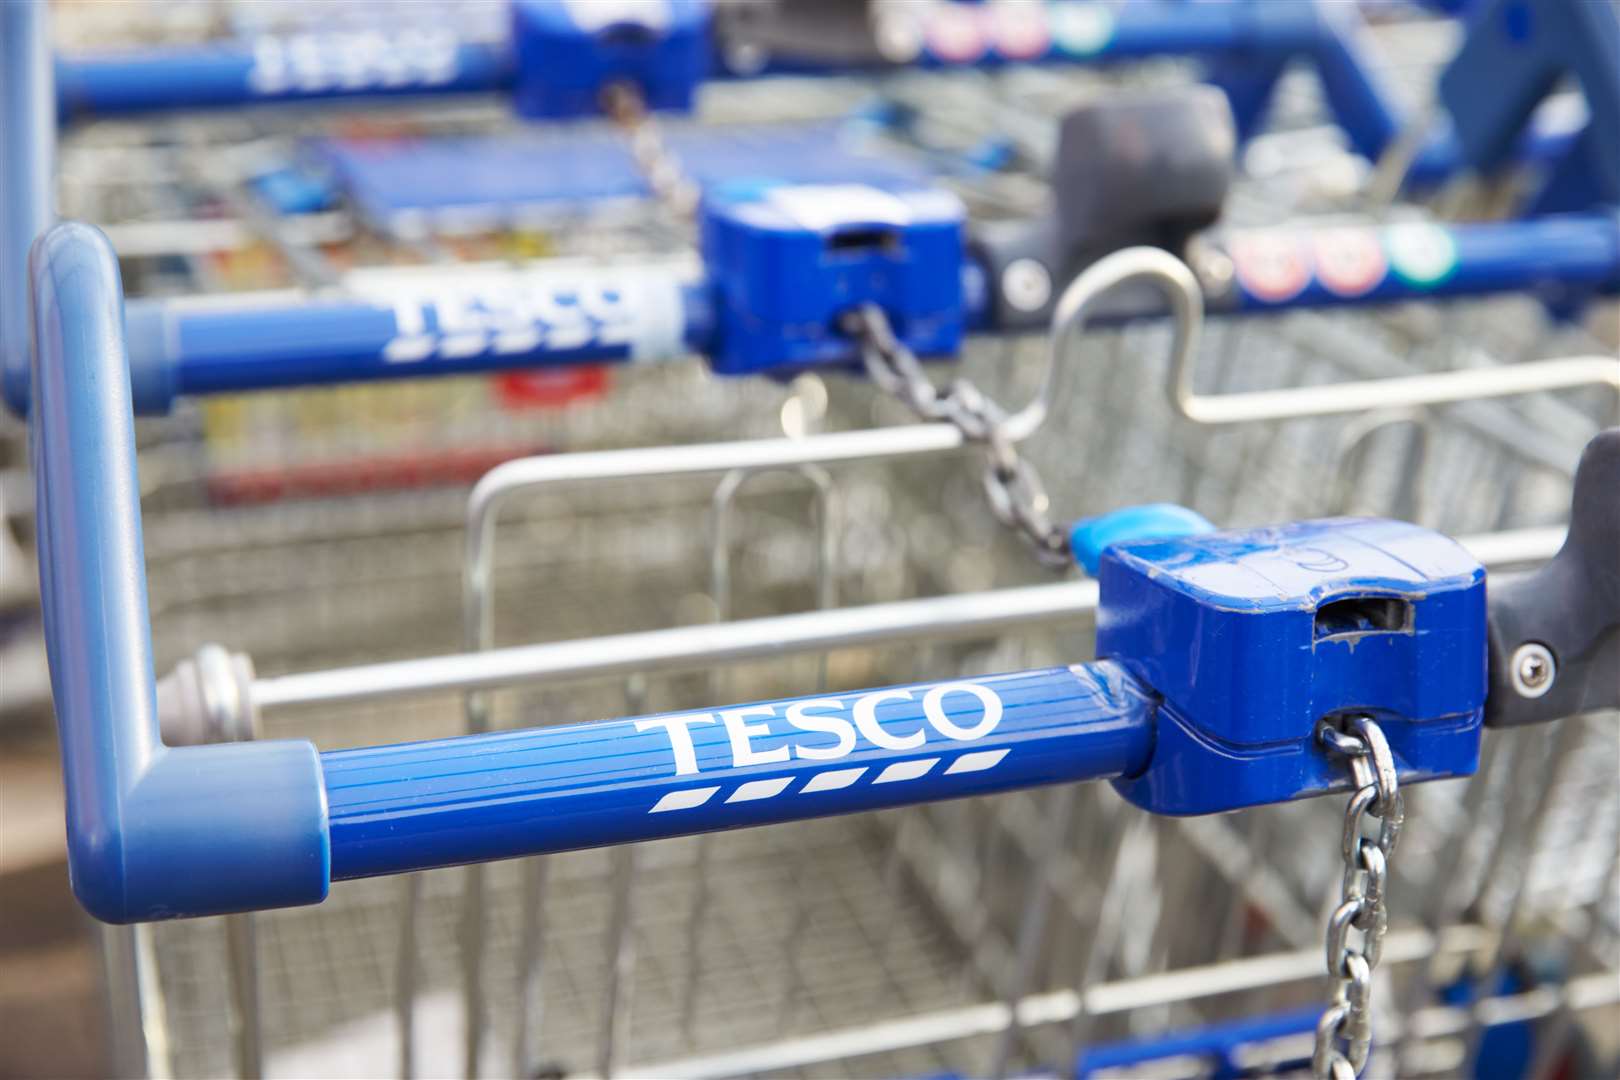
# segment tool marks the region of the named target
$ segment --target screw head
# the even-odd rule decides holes
[[[874,7],[871,16],[873,36],[880,56],[888,62],[901,64],[908,63],[916,59],[923,47],[923,35],[921,27],[911,12],[903,10],[891,4],[885,7]]]
[[[1003,270],[1001,282],[1003,295],[1011,307],[1020,312],[1034,312],[1039,310],[1051,299],[1053,284],[1051,274],[1043,264],[1036,259],[1025,257],[1014,260]]]
[[[1534,699],[1544,695],[1550,690],[1556,678],[1556,662],[1551,652],[1544,645],[1534,642],[1527,642],[1518,647],[1512,655],[1509,662],[1511,682],[1516,692],[1522,697]]]

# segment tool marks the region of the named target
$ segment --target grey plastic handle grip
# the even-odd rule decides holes
[[[991,325],[1004,332],[1048,327],[1062,286],[1105,255],[1141,244],[1182,254],[1193,237],[1219,219],[1229,190],[1236,135],[1226,95],[1210,86],[1129,91],[1080,104],[1062,117],[1052,169],[1052,207],[1032,220],[990,222],[976,227],[969,239],[970,249],[987,274]],[[1164,312],[1160,291],[1150,285],[1135,290],[1123,289],[1110,297],[1105,314],[1126,317]]]
[[[1600,709],[1620,708],[1620,427],[1597,434],[1584,451],[1576,473],[1568,538],[1559,553],[1540,570],[1489,588],[1490,689],[1485,716],[1487,726],[1510,727],[1545,722]]]

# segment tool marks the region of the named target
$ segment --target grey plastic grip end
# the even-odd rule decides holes
[[[1586,447],[1576,472],[1568,538],[1559,553],[1539,571],[1489,587],[1490,689],[1485,716],[1487,726],[1510,727],[1541,723],[1603,709],[1620,708],[1620,427],[1601,432]]]
[[[1230,185],[1236,141],[1234,120],[1225,95],[1211,86],[1194,86],[1110,96],[1074,109],[1062,119],[1052,180],[1060,243],[1069,255],[1087,261],[1123,247],[1146,244],[1180,252],[1194,233],[1214,223],[1220,216]]]

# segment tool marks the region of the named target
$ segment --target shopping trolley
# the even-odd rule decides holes
[[[1049,719],[1053,687],[1037,685],[1041,679],[1082,680],[1082,696],[1093,703],[1107,703],[1096,728],[1076,737],[1092,749],[1080,751],[1077,756],[1029,754],[1027,765],[1036,771],[1014,783],[1056,779],[1049,771],[1055,761],[1073,762],[1080,775],[1129,774],[1138,777],[1124,787],[1141,806],[1177,810],[1177,799],[1189,799],[1180,804],[1180,811],[1205,810],[1293,797],[1313,789],[1343,786],[1335,767],[1325,761],[1315,762],[1305,775],[1267,761],[1261,754],[1251,780],[1258,786],[1224,790],[1194,786],[1191,793],[1184,783],[1164,786],[1164,778],[1154,779],[1143,769],[1167,750],[1165,745],[1150,745],[1145,733],[1133,722],[1122,722],[1113,710],[1152,712],[1154,694],[1143,694],[1133,680],[1141,677],[1128,673],[1136,670],[1134,663],[1111,669],[1107,664],[1088,675],[1085,668],[1065,668],[1022,678],[1036,679],[1026,688],[1032,693],[1020,698],[1009,681],[1004,688],[999,681],[966,681],[957,679],[941,685],[905,687],[870,694],[827,705],[827,699],[783,703],[781,706],[760,706],[752,713],[746,707],[733,713],[727,713],[718,737],[708,736],[714,718],[700,719],[700,714],[674,713],[644,717],[634,737],[667,739],[674,774],[657,782],[656,788],[637,791],[635,798],[656,796],[651,800],[651,812],[642,812],[642,817],[624,813],[625,805],[605,791],[591,790],[582,797],[588,800],[608,799],[607,812],[598,818],[565,816],[581,832],[541,839],[525,836],[521,813],[517,819],[503,818],[503,824],[487,831],[478,830],[476,824],[469,826],[475,843],[489,845],[477,849],[474,856],[490,857],[534,848],[568,847],[644,836],[679,834],[708,821],[706,809],[718,796],[713,808],[721,813],[720,824],[753,820],[787,820],[807,811],[795,808],[793,801],[775,803],[773,800],[794,786],[799,777],[789,775],[783,784],[779,777],[760,776],[757,772],[738,774],[734,780],[728,770],[714,775],[720,784],[694,788],[693,782],[681,778],[708,771],[725,754],[732,754],[731,768],[780,770],[793,759],[777,752],[785,748],[794,753],[793,746],[773,744],[778,737],[771,735],[768,717],[796,709],[805,730],[823,733],[834,737],[833,749],[854,751],[864,736],[878,749],[900,755],[895,760],[883,760],[883,754],[874,755],[869,766],[830,768],[822,765],[808,766],[802,796],[850,789],[850,796],[861,799],[851,809],[889,805],[888,799],[905,797],[896,793],[930,791],[933,783],[956,784],[962,781],[949,781],[948,777],[974,776],[966,791],[999,789],[1001,777],[1014,777],[1012,772],[980,777],[978,774],[994,772],[1004,759],[1009,759],[1015,747],[983,743],[983,750],[977,746],[949,764],[938,759],[929,760],[927,757],[906,759],[907,754],[915,754],[920,745],[927,745],[928,734],[918,743],[915,732],[902,736],[885,726],[904,715],[933,726],[946,739],[974,744],[1005,728],[1005,736],[1019,731],[1012,702],[1034,709],[1036,730]],[[52,545],[65,544],[69,547],[93,540],[103,522],[100,512],[121,494],[132,520],[136,510],[130,500],[133,487],[111,470],[75,469],[64,444],[52,445],[51,428],[61,432],[61,425],[87,424],[77,430],[94,433],[86,438],[88,447],[105,446],[106,415],[108,409],[128,412],[123,377],[108,378],[105,369],[97,376],[93,368],[61,363],[53,350],[86,350],[103,365],[122,365],[116,342],[121,322],[116,313],[116,283],[109,256],[91,232],[69,226],[58,231],[38,249],[37,264],[42,278],[36,339],[39,342],[40,399],[33,428],[43,476],[41,485],[41,531],[44,539],[47,604],[73,603],[75,597],[92,600],[91,610],[102,608],[108,598],[120,595],[100,587],[58,589],[51,577],[63,563]],[[1475,680],[1483,671],[1482,579],[1473,562],[1454,548],[1440,548],[1449,554],[1432,553],[1438,564],[1427,561],[1428,557],[1400,546],[1405,543],[1423,544],[1426,533],[1393,526],[1357,526],[1349,524],[1302,526],[1295,532],[1247,534],[1230,540],[1157,541],[1158,545],[1104,549],[1100,568],[1101,580],[1108,589],[1107,582],[1137,582],[1124,585],[1127,594],[1136,587],[1148,590],[1147,596],[1162,588],[1167,570],[1172,578],[1183,572],[1170,569],[1184,564],[1184,555],[1205,543],[1217,560],[1235,559],[1241,562],[1254,547],[1262,551],[1295,550],[1319,561],[1299,568],[1314,573],[1341,571],[1346,554],[1355,554],[1359,543],[1351,539],[1359,527],[1375,530],[1366,534],[1367,541],[1377,535],[1377,543],[1406,551],[1406,559],[1409,561],[1393,564],[1392,561],[1381,564],[1385,569],[1378,579],[1383,596],[1350,598],[1346,604],[1319,604],[1311,614],[1310,632],[1324,639],[1346,635],[1360,642],[1362,635],[1390,634],[1413,640],[1407,633],[1417,616],[1406,606],[1423,602],[1424,618],[1447,618],[1446,611],[1465,623],[1476,623],[1475,636],[1481,649],[1465,649],[1470,655],[1475,655],[1469,663],[1453,662],[1427,672],[1423,682],[1454,685],[1457,702],[1470,702],[1467,712],[1477,708],[1482,685]],[[140,906],[153,901],[135,899],[136,908],[100,908],[103,916],[151,915],[157,913],[205,912],[219,908],[314,899],[324,888],[311,884],[311,867],[324,872],[325,857],[307,845],[311,813],[319,817],[320,805],[306,802],[306,810],[288,817],[287,811],[292,809],[291,800],[270,814],[270,804],[244,807],[239,783],[212,771],[185,769],[185,776],[222,784],[218,796],[210,798],[209,835],[186,843],[226,843],[226,850],[205,861],[205,865],[184,876],[145,877],[141,873],[105,893],[91,893],[96,879],[85,877],[82,869],[77,878],[82,895],[94,905],[126,903],[140,894],[129,889],[156,888],[156,895],[164,896],[157,909]],[[542,459],[535,462],[515,463],[492,475],[473,504],[475,522],[493,506],[492,495],[504,485],[533,487],[549,477],[568,476],[571,469],[584,470],[579,475],[604,478],[650,472],[652,475],[677,475],[683,472],[712,470],[725,467],[803,464],[813,461],[937,451],[961,444],[961,428],[936,425],[900,430],[910,432],[881,452],[870,445],[879,433],[850,433],[773,446],[736,444],[712,451],[701,447],[628,456],[599,455],[576,466],[565,458]],[[993,1059],[1000,1070],[1015,1052],[1009,1034],[1021,1029],[1027,1006],[1034,1010],[1032,1021],[1036,1024],[1066,1023],[1086,1014],[1085,1007],[1072,997],[1065,1003],[1051,1000],[1026,1001],[1031,973],[1039,965],[1040,925],[1048,919],[1041,911],[1051,901],[1044,860],[1036,858],[1029,867],[1035,878],[1029,897],[1040,902],[1024,912],[1020,925],[1025,928],[1025,940],[1018,942],[1011,971],[1001,972],[997,989],[1012,988],[1011,1012],[981,1014],[970,1031],[983,1031],[999,1044]],[[419,847],[408,836],[414,824],[376,818],[365,809],[352,819],[354,831],[343,840],[353,838],[356,847],[339,855],[334,847],[332,857],[338,874],[359,868],[363,873],[392,871],[420,868],[438,861],[465,861],[453,846],[439,855],[432,854],[435,843],[453,842],[461,825],[433,820],[433,815],[406,812],[426,829]],[[490,656],[496,662],[469,680],[460,662],[397,665],[391,673],[377,669],[355,673],[331,673],[306,677],[292,676],[280,682],[280,704],[361,697],[366,691],[355,691],[354,679],[373,679],[372,687],[384,686],[404,672],[417,671],[416,682],[396,683],[387,693],[398,693],[401,688],[418,689],[433,685],[429,671],[448,681],[439,684],[465,690],[488,688],[513,678],[512,655]],[[244,715],[241,706],[254,701],[260,706],[277,703],[277,679],[243,684],[244,668],[218,656],[199,660],[197,695],[202,717],[225,723],[229,731],[233,712],[238,722]],[[1403,736],[1417,741],[1400,741],[1396,745],[1409,766],[1419,761],[1426,763],[1407,776],[1408,781],[1425,775],[1446,775],[1473,769],[1473,754],[1469,733],[1477,732],[1477,727],[1467,722],[1462,728],[1441,724],[1454,734],[1448,748],[1436,756],[1427,755],[1424,739],[1432,737],[1421,731],[1406,731]],[[255,777],[262,786],[253,790],[276,789],[275,775],[287,775],[289,788],[315,764],[310,751],[274,742],[258,743],[254,748],[219,745],[220,762],[251,749],[277,755],[273,769],[265,756],[265,765],[254,764]],[[1104,600],[1104,622],[1099,636],[1099,648],[1129,658],[1144,642],[1172,631],[1170,622],[1156,627],[1127,617],[1117,624],[1107,621],[1110,611],[1131,611],[1134,603],[1116,599],[1114,609]],[[1250,708],[1246,693],[1214,695],[1211,720],[1188,718],[1196,730],[1205,723],[1275,723],[1279,714],[1275,705],[1269,708]],[[230,828],[260,829],[278,824],[289,829],[289,840],[294,832],[306,838],[285,849],[286,854],[278,859],[266,850],[248,850],[247,847],[223,839]],[[798,1046],[789,1050],[787,1058],[732,1058],[706,1066],[717,1070],[744,1072],[783,1067],[782,1063],[810,1065],[826,1059],[814,1057],[816,1051]],[[1583,704],[1604,704],[1608,684],[1599,672],[1587,683],[1575,665],[1569,665],[1560,679],[1569,679],[1559,686],[1573,688],[1575,700],[1559,702],[1562,707],[1580,709]],[[544,748],[549,745],[567,747],[575,737],[575,728],[544,730],[535,734],[484,736],[521,755],[527,746],[523,739],[539,740],[532,751],[543,755],[536,763],[544,762]],[[1505,667],[1497,660],[1492,669],[1499,685],[1510,685],[1516,676],[1528,690],[1514,691],[1528,701],[1537,700],[1530,691],[1546,682],[1547,667],[1519,663],[1521,656]],[[777,651],[780,639],[760,627],[743,624],[729,649],[735,650],[729,656],[759,655],[760,650]],[[630,641],[610,642],[608,648],[597,653],[594,667],[571,667],[565,661],[553,671],[624,671],[626,651],[635,647]],[[849,1047],[876,1047],[892,1051],[917,1046],[918,1032],[930,1030],[926,1023],[898,1036],[893,1030],[875,1037],[869,1032],[860,1033],[867,1041],[857,1038]],[[321,760],[328,776],[341,774],[345,768],[366,769],[378,755],[386,759],[388,751],[354,751],[352,753],[337,752]],[[1410,560],[1417,560],[1429,572],[1420,575],[1423,578],[1394,600],[1388,595],[1390,567],[1398,564],[1411,569]],[[1612,478],[1604,470],[1612,470],[1612,464],[1604,465],[1603,451],[1595,448],[1590,465],[1583,473],[1580,491],[1605,492]],[[1149,660],[1149,684],[1172,701],[1182,701],[1185,694],[1174,689],[1185,676],[1169,668],[1158,668]],[[1025,617],[1056,618],[1091,605],[1069,588],[1060,606],[1041,608],[1041,600],[1022,613]],[[109,686],[103,679],[64,682],[57,692],[69,695],[58,702],[66,718],[77,707],[71,696]],[[1262,662],[1247,675],[1249,689],[1263,696],[1287,693],[1286,689],[1266,689],[1266,672],[1277,670],[1279,665]],[[881,627],[864,632],[843,627],[835,637],[802,638],[813,645],[853,638],[872,641],[885,631]],[[705,1066],[701,1062],[662,1062],[643,1067],[651,1075],[672,1075],[689,1069],[701,1072]],[[99,475],[109,482],[94,497],[62,503],[63,493],[92,482]],[[1169,591],[1183,595],[1177,603],[1209,603],[1207,587],[1179,583]],[[405,793],[414,784],[427,784],[430,789],[436,781],[422,775],[421,763],[406,766],[397,781]],[[684,653],[663,644],[673,662],[729,655],[725,649],[709,650],[706,646]],[[934,851],[936,858],[921,860],[911,871],[922,878],[926,865],[938,872],[950,866],[949,847]],[[1150,832],[1132,830],[1133,839],[1145,842],[1118,844],[1118,859],[1139,858]],[[68,396],[55,396],[56,386],[44,378],[61,376],[73,378],[76,371],[85,377]],[[488,633],[487,609],[469,608],[470,624],[477,639]],[[1196,285],[1182,269],[1181,296],[1183,304],[1196,305],[1199,295]],[[1562,564],[1581,556],[1589,527],[1577,524],[1574,534],[1578,537],[1567,549],[1571,554]],[[250,950],[250,934],[239,922],[230,934],[235,951]],[[976,606],[984,612],[975,617],[1002,625],[1007,616],[992,605],[967,605],[970,611]],[[127,558],[138,556],[126,524],[120,540],[107,535],[113,548],[123,546]],[[1209,746],[1197,738],[1181,750],[1168,752],[1170,762],[1185,753],[1209,753]],[[525,918],[527,944],[519,949],[532,961],[538,928]],[[467,1045],[475,1069],[482,1036],[468,1024]],[[993,936],[995,916],[992,908],[978,933],[967,940],[988,940]],[[955,713],[948,704],[953,696],[971,698],[979,704],[965,713]],[[1074,805],[1051,808],[1047,821],[1067,824]],[[470,541],[476,564],[489,539],[475,528]],[[627,820],[652,819],[651,832],[623,832]],[[819,1053],[835,1052],[839,1060],[848,1061],[852,1052],[837,1049],[839,1041],[823,1042]],[[444,744],[444,753],[461,753],[463,748],[476,755],[478,742]],[[1230,647],[1236,637],[1212,630],[1211,647]],[[725,1034],[725,1046],[747,1041],[747,1027]],[[514,804],[496,795],[489,808],[498,817]],[[619,730],[611,725],[578,729],[581,737]],[[904,826],[895,846],[903,851],[918,844],[915,834],[907,841]],[[481,916],[490,913],[476,900],[481,888],[468,895],[473,898],[467,909]],[[1151,257],[1163,264],[1160,273],[1175,278],[1171,266],[1180,266],[1162,255]],[[70,762],[70,782],[78,783],[74,769],[95,768],[91,761]],[[694,927],[700,930],[711,909],[707,903],[693,908],[700,913]],[[153,792],[161,804],[172,805],[159,783],[143,790]],[[243,985],[236,986],[238,1008],[253,1002]],[[628,883],[632,869],[625,865],[616,865],[613,876]],[[828,747],[811,746],[812,753],[799,757],[814,761],[836,759],[817,755]],[[1314,719],[1303,734],[1303,747],[1314,746]],[[140,650],[144,632],[138,632],[123,648]],[[165,696],[172,702],[177,697],[184,697],[184,692],[172,682]],[[798,918],[815,918],[814,906],[801,905]],[[1429,648],[1447,648],[1445,634],[1427,643]],[[913,701],[912,712],[891,710],[897,702]],[[700,952],[694,951],[689,959],[693,971],[700,970]],[[536,977],[531,965],[523,968],[524,986]],[[1585,703],[1579,699],[1583,686],[1597,695]],[[869,786],[860,784],[865,769],[875,770]],[[1364,789],[1370,800],[1379,797],[1376,783]],[[518,668],[537,662],[536,653],[523,657]],[[1116,895],[1105,908],[1122,904],[1130,898]],[[532,905],[524,905],[524,913],[527,918],[540,914]],[[904,628],[904,615],[884,613]],[[334,820],[343,820],[342,800],[333,800],[339,812]],[[165,751],[182,761],[190,751]],[[229,792],[239,796],[236,807],[223,797]],[[73,309],[67,316],[58,313],[58,303]],[[618,950],[614,965],[625,964],[623,950]],[[64,663],[62,646],[57,644],[57,665]],[[1553,635],[1552,628],[1538,628],[1541,638]],[[436,744],[423,744],[425,753],[437,753]],[[138,592],[126,594],[133,604],[142,600]],[[707,855],[708,869],[715,869],[713,851]],[[1235,664],[1218,664],[1216,670],[1234,670]],[[921,712],[916,711],[916,694],[922,692]],[[1397,693],[1412,694],[1414,684],[1402,682],[1408,688]],[[615,918],[622,919],[627,912],[617,905]],[[414,1015],[417,999],[408,997],[410,1011]],[[474,590],[469,595],[477,598],[477,574],[473,573]],[[1408,703],[1403,706],[1421,712],[1426,707]],[[1213,613],[1226,610],[1216,601],[1210,610]],[[698,881],[710,881],[708,871],[700,872]],[[613,1065],[611,1054],[602,1061],[605,1069]],[[1518,892],[1514,904],[1523,903],[1523,889]],[[914,788],[892,787],[894,784],[915,783]],[[1272,648],[1293,648],[1281,640]],[[228,865],[221,865],[220,857],[236,860]],[[98,344],[112,343],[110,350],[96,348]],[[833,718],[840,708],[847,714],[840,719]],[[746,816],[728,819],[725,814],[738,813]],[[97,401],[95,392],[112,396]],[[854,741],[846,748],[844,732]],[[355,790],[364,798],[366,784]],[[1036,847],[1035,852],[1024,853],[1026,858],[1044,850]],[[160,820],[153,821],[159,828],[169,827]],[[1598,606],[1598,612],[1612,613],[1609,608]],[[1448,745],[1437,733],[1433,737],[1440,740],[1438,745]],[[127,426],[120,442],[128,442]],[[1562,653],[1567,658],[1577,654],[1573,650]],[[1178,770],[1171,766],[1167,775],[1174,776]],[[622,945],[625,923],[618,933]],[[470,1017],[478,1017],[478,1007],[468,1014]],[[788,965],[796,967],[797,959],[789,958]],[[1498,691],[1497,707],[1505,700]],[[345,858],[359,859],[353,864],[343,862]],[[981,900],[989,901],[992,896],[981,893]],[[466,925],[481,928],[481,920]],[[1043,832],[1036,817],[1036,834]],[[606,1021],[611,1036],[614,1022]],[[1594,527],[1601,530],[1610,526],[1601,523]],[[474,706],[473,715],[478,716],[481,707]],[[136,666],[143,665],[138,653],[136,655]],[[1133,259],[1150,258],[1127,253]],[[858,449],[864,439],[868,445],[866,449]],[[121,451],[128,463],[128,448]],[[1156,843],[1169,843],[1167,838],[1159,838]],[[565,758],[574,751],[562,749]],[[778,1062],[761,1066],[757,1061]],[[1545,591],[1547,578],[1538,587]],[[123,862],[128,868],[130,851]],[[764,748],[754,742],[765,739]],[[859,752],[866,755],[871,748],[863,748]],[[452,807],[443,813],[459,813]],[[85,848],[78,857],[91,854]],[[1028,940],[1030,934],[1036,935],[1033,944]],[[1240,716],[1256,717],[1242,722]],[[995,714],[997,718],[993,724],[987,722]],[[87,451],[81,448],[79,462]],[[1377,532],[1379,529],[1393,529],[1393,532]],[[530,1061],[528,1054],[517,1060]],[[1183,340],[1183,351],[1191,347]],[[1192,332],[1184,325],[1183,335]],[[236,708],[232,708],[231,699],[235,696]],[[916,817],[907,818],[909,822],[918,822]],[[1159,728],[1161,740],[1166,729]],[[314,850],[315,864],[309,862]],[[76,809],[79,796],[73,796]],[[725,807],[740,807],[726,812]],[[1133,635],[1146,635],[1145,638],[1134,638]],[[870,928],[864,928],[864,932],[870,932]]]

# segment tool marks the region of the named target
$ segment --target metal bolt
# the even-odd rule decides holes
[[[1510,678],[1515,691],[1523,698],[1539,698],[1550,690],[1556,678],[1556,662],[1551,652],[1545,646],[1535,642],[1527,642],[1517,648],[1510,659]]]
[[[1003,294],[1011,307],[1020,312],[1034,312],[1040,310],[1052,296],[1052,276],[1043,264],[1032,258],[1025,257],[1014,260],[1003,270],[1001,284]]]
[[[1230,287],[1235,277],[1235,267],[1231,259],[1223,253],[1212,250],[1205,250],[1196,253],[1191,263],[1196,274],[1209,293],[1216,295],[1224,294]]]
[[[900,9],[891,4],[885,8],[874,8],[871,15],[873,37],[879,53],[888,62],[902,64],[911,62],[921,53],[923,45],[922,31],[915,17],[909,12]]]

